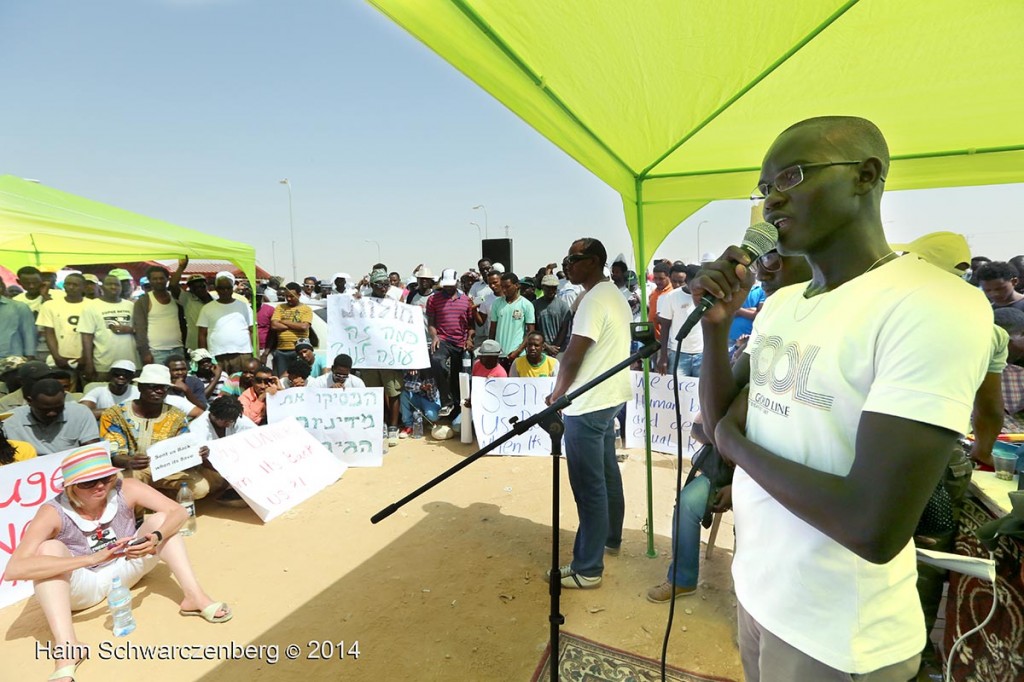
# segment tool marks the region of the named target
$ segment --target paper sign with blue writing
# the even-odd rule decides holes
[[[146,453],[150,460],[150,466],[153,480],[158,480],[192,467],[202,465],[202,460],[198,452],[201,445],[196,435],[187,432],[179,436],[158,442],[149,446]]]
[[[693,455],[701,446],[690,435],[694,417],[699,411],[698,379],[691,377],[678,377],[682,423],[678,430],[676,423],[674,389],[677,378],[669,374],[650,373],[651,450],[675,455],[677,451],[677,434],[683,438],[684,454]],[[630,371],[633,397],[627,405],[625,444],[627,448],[645,448],[645,402],[642,372]]]
[[[330,453],[294,419],[289,418],[277,423],[243,431],[208,443],[210,451],[209,460],[219,473],[224,477],[265,523],[313,496],[339,479],[348,467]]]
[[[292,417],[312,436],[339,460],[348,466],[367,467],[383,466],[382,440],[383,424],[383,388],[338,388],[324,389],[303,387],[284,390],[267,396],[268,423],[275,423]]]
[[[354,367],[370,369],[422,369],[430,366],[423,313],[421,306],[401,303],[390,299],[377,299],[365,296],[357,299],[350,295],[334,295],[327,298],[329,361],[342,352],[352,357]]]
[[[515,417],[524,420],[546,408],[545,399],[553,390],[554,378],[497,378],[473,377],[471,394],[472,418],[478,444],[482,448],[511,430],[510,418]],[[489,454],[500,455],[525,455],[542,456],[551,454],[551,442],[549,434],[539,426],[535,426],[528,431],[504,443]]]
[[[70,450],[0,466],[0,575],[2,576],[12,555],[23,536],[25,529],[43,503],[56,496],[63,488],[61,461]],[[33,592],[33,583],[29,581],[10,581],[0,576],[0,609],[15,604],[31,596]]]

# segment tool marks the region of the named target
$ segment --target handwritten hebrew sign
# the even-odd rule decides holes
[[[352,357],[354,367],[370,369],[422,369],[430,366],[422,307],[415,305],[409,305],[389,299],[377,299],[364,296],[357,299],[349,295],[336,295],[327,297],[329,356],[331,360],[338,354],[345,353]]]
[[[678,377],[682,422],[679,429],[676,423],[674,389],[677,378],[669,374],[650,373],[651,448],[655,451],[673,454],[677,452],[677,433],[683,438],[684,454],[693,455],[701,447],[690,435],[693,419],[699,411],[698,378]],[[646,429],[644,403],[643,372],[631,371],[633,398],[627,405],[626,420],[626,448],[643,448]]]
[[[471,398],[472,404],[472,419],[479,447],[486,446],[512,429],[511,418],[516,417],[523,420],[546,408],[545,397],[550,394],[554,384],[554,378],[495,378],[473,377]],[[535,426],[528,431],[504,443],[489,454],[510,455],[551,455],[550,435],[539,426]]]
[[[0,577],[6,568],[7,564],[23,536],[25,529],[43,503],[57,495],[63,488],[61,462],[67,451],[0,466]],[[3,576],[0,580],[0,608],[14,604],[32,595],[34,586],[31,581],[9,581]]]
[[[208,443],[210,453],[209,460],[265,523],[269,521],[314,495],[339,479],[346,469],[346,465],[333,456],[309,433],[293,419],[286,419],[277,423],[243,431]]]
[[[304,387],[288,389],[267,397],[268,423],[275,423],[292,417],[310,434],[337,458],[348,466],[370,467],[383,465],[382,439],[383,425],[383,388],[321,389]]]

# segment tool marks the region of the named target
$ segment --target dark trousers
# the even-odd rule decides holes
[[[431,369],[436,380],[442,406],[449,406],[458,402],[456,398],[459,393],[459,383],[458,375],[461,368],[462,358],[464,350],[462,346],[454,342],[441,339],[437,349],[431,355]]]

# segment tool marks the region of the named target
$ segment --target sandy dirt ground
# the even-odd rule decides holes
[[[266,525],[250,511],[200,502],[198,532],[186,541],[200,580],[213,598],[230,602],[236,617],[219,626],[177,615],[180,590],[163,564],[133,588],[137,630],[126,638],[112,638],[105,603],[74,615],[79,640],[91,646],[91,658],[80,668],[78,680],[129,679],[157,682],[282,680],[529,680],[548,642],[549,595],[543,575],[550,562],[551,465],[549,458],[485,457],[374,526],[369,517],[473,452],[473,448],[454,441],[406,440],[387,454],[383,468],[348,470],[338,483]],[[599,589],[562,591],[563,630],[644,656],[660,658],[669,607],[645,601],[647,588],[664,580],[668,564],[675,469],[673,457],[655,453],[653,470],[655,558],[647,557],[644,452],[631,450],[622,467],[627,501],[623,552],[607,559],[603,584]],[[703,562],[698,594],[678,601],[668,652],[668,663],[697,672],[738,680],[742,677],[735,642],[735,602],[729,570],[733,533],[727,513],[712,557]],[[45,680],[53,667],[43,648],[51,637],[37,601],[31,599],[0,611],[0,680]],[[568,560],[577,519],[563,461],[560,514],[562,563]],[[154,654],[176,654],[176,660],[139,660],[152,645]],[[181,654],[199,657],[206,646],[218,646],[209,660],[181,660]]]

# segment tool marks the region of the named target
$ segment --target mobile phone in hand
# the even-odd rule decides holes
[[[138,537],[127,543],[126,547],[132,547],[137,546],[143,544],[149,540],[148,536],[144,535],[145,536]]]

